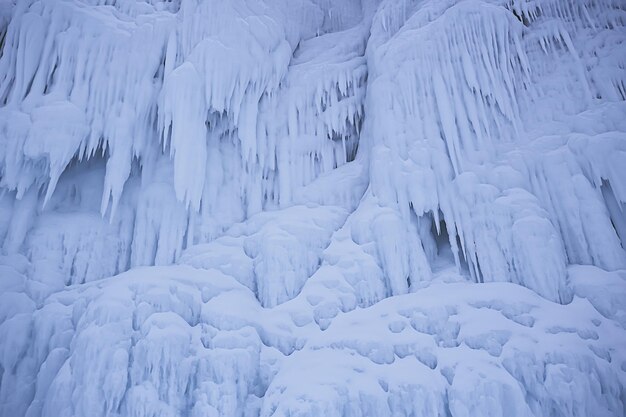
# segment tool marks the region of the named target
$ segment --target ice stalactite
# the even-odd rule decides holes
[[[298,45],[280,93],[268,100],[267,107],[263,108],[265,128],[261,128],[261,135],[265,134],[267,143],[273,143],[277,150],[268,154],[261,152],[258,157],[272,158],[268,161],[269,168],[277,173],[276,191],[278,203],[283,207],[293,203],[293,191],[309,184],[321,174],[328,172],[354,159],[357,149],[359,135],[363,117],[363,106],[367,76],[364,54],[368,26],[361,24],[345,31],[333,33],[303,41]],[[269,115],[280,114],[286,116],[283,120],[277,120]]]
[[[278,4],[226,4],[219,2],[106,2],[80,6],[82,2],[45,0],[21,2],[8,29],[0,70],[4,105],[1,111],[2,186],[21,200],[26,193],[38,194],[37,213],[46,217],[46,207],[70,167],[98,157],[105,160],[100,212],[113,225],[99,235],[115,234],[123,212],[135,211],[130,243],[124,243],[117,263],[126,267],[174,262],[186,246],[209,241],[222,234],[229,226],[267,208],[307,202],[299,188],[354,158],[363,111],[366,72],[363,56],[368,27],[325,12],[324,5],[305,2]],[[72,238],[59,229],[60,253],[72,253]],[[12,237],[4,246],[15,252],[30,243]],[[86,278],[103,277],[121,270],[106,267]],[[355,36],[324,35],[323,31],[346,30]],[[319,56],[318,51],[337,40],[334,51]],[[339,9],[360,10],[359,1]],[[344,197],[354,203],[360,191]],[[94,251],[76,256],[93,258]],[[38,229],[37,222],[23,227]],[[300,58],[291,58],[297,47]],[[78,188],[77,194],[92,192]],[[351,52],[346,58],[337,52]]]
[[[481,3],[480,8],[470,2],[425,4],[408,17],[404,15],[412,6],[408,3],[401,7],[384,4],[374,20],[368,51],[370,74],[366,111],[373,114],[370,132],[366,121],[364,135],[371,139],[371,195],[380,205],[395,209],[408,225],[411,209],[419,219],[426,213],[434,213],[436,224],[440,212],[446,223],[455,260],[459,268],[466,261],[469,274],[474,281],[512,280],[535,290],[553,300],[570,301],[572,292],[567,289],[565,267],[568,262],[589,263],[612,269],[624,267],[624,254],[600,194],[601,174],[590,174],[589,170],[603,170],[604,163],[592,163],[593,152],[575,151],[576,131],[568,131],[562,143],[552,139],[554,158],[541,156],[549,139],[538,137],[533,121],[550,114],[555,124],[580,111],[581,107],[568,104],[559,115],[549,108],[566,100],[588,103],[592,94],[581,54],[574,48],[572,39],[582,32],[587,36],[605,37],[604,29],[620,21],[618,6],[612,3],[571,7],[551,2],[537,6],[541,14],[515,8],[517,15],[498,4]],[[558,59],[571,62],[571,66],[556,77],[550,63]],[[549,89],[552,80],[572,95],[567,99]],[[591,10],[615,10],[615,14],[591,13],[602,21],[590,22],[587,17]],[[621,145],[615,141],[616,160],[620,160]],[[410,250],[414,257],[424,258],[419,249]],[[613,167],[603,175],[619,175]],[[575,193],[562,188],[564,183],[570,184]],[[543,132],[553,129],[542,124]],[[611,242],[607,249],[600,241]],[[523,158],[532,154],[540,157]]]

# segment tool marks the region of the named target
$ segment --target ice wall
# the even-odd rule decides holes
[[[626,11],[621,1],[329,0],[22,0],[0,2],[0,243],[0,416],[369,416],[373,415],[524,416],[624,415],[626,368],[626,252]]]

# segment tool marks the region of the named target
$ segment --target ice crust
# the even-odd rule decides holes
[[[626,9],[620,0],[170,0],[0,0],[0,417],[321,416],[624,416],[626,409]]]

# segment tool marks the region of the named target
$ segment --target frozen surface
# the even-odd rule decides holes
[[[551,302],[519,285],[504,283],[435,282],[413,294],[387,298],[371,307],[353,310],[346,290],[343,308],[352,311],[337,315],[325,331],[313,320],[318,306],[329,302],[308,283],[296,298],[273,309],[263,309],[250,289],[216,269],[203,270],[185,266],[137,268],[115,277],[72,287],[49,297],[39,306],[24,291],[26,277],[11,268],[4,271],[1,320],[3,383],[1,392],[3,415],[86,416],[224,415],[299,416],[445,415],[462,416],[541,416],[572,415],[621,416],[625,411],[623,401],[626,363],[623,294],[626,272],[607,273],[595,267],[571,267],[577,290],[585,286],[588,299],[575,296],[567,306]],[[337,288],[343,284],[326,273],[326,288]],[[622,297],[611,297],[612,288],[622,288]]]
[[[0,417],[397,416],[625,416],[626,409],[626,8],[621,0],[0,0]]]

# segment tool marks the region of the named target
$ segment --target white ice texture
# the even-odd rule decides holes
[[[371,417],[622,416],[626,414],[626,8],[624,0],[0,0],[0,417]]]

